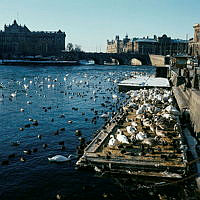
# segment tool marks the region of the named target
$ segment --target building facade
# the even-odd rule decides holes
[[[112,41],[107,40],[107,53],[122,53],[124,48],[124,45],[122,40],[120,40],[118,34],[115,38],[115,40],[110,40]]]
[[[152,39],[146,38],[148,39],[143,38],[145,39],[138,39],[134,41],[134,52],[140,54],[157,54],[158,45],[158,41],[154,40],[156,39]]]
[[[25,25],[23,26],[17,24],[16,20],[15,19],[12,25],[5,25],[4,27],[4,31],[0,31],[0,57],[3,58],[23,56],[33,56],[37,55],[46,56],[57,55],[63,50],[65,50],[65,40],[66,34],[60,30],[56,32],[47,32],[41,31],[35,32],[30,31]]]
[[[193,26],[194,30],[194,38],[190,40],[189,45],[189,49],[188,51],[189,55],[193,56],[198,57],[200,56],[200,24],[196,24]]]
[[[166,35],[164,34],[163,36],[159,37],[158,38],[158,54],[163,55],[174,55],[183,54],[187,54],[188,50],[188,42],[187,40],[177,39],[172,39]]]
[[[148,38],[150,37],[142,38],[137,38],[129,39],[127,35],[126,36],[123,40],[119,40],[119,36],[116,36],[116,39],[111,41],[107,40],[107,53],[128,53],[126,52],[133,53],[146,54],[167,55],[172,55],[183,54],[187,53],[188,49],[188,41],[179,39],[172,39],[166,35],[157,38],[154,34],[154,38]]]

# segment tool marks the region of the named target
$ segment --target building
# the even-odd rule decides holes
[[[177,39],[171,39],[171,37],[168,37],[168,36],[164,34],[163,36],[159,37],[158,38],[158,45],[159,43],[158,50],[158,54],[161,55],[173,55],[182,54],[186,54],[188,50],[188,42],[187,40]]]
[[[189,55],[193,56],[198,57],[200,56],[200,24],[196,24],[193,26],[194,30],[194,38],[190,40],[189,45],[189,49],[188,51]]]
[[[30,31],[25,25],[23,26],[17,24],[16,20],[15,19],[12,25],[5,25],[4,27],[4,31],[0,31],[0,57],[3,58],[15,57],[24,56],[31,56],[40,55],[45,56],[58,55],[61,51],[65,49],[65,40],[66,34],[60,30],[56,32],[52,32],[38,31],[39,32]]]
[[[154,39],[146,38],[146,39],[144,38],[142,39],[138,39],[134,41],[134,52],[140,54],[157,54],[158,45],[158,41]]]
[[[120,40],[118,34],[115,38],[115,40],[110,40],[112,41],[107,40],[107,53],[122,53],[123,51],[123,47],[124,45],[122,40]]]
[[[154,34],[154,38],[148,38],[150,37],[142,38],[137,38],[129,39],[127,34],[123,40],[119,40],[119,36],[116,36],[116,39],[111,41],[107,40],[107,53],[131,53],[146,54],[167,55],[172,55],[183,54],[187,53],[188,49],[188,41],[186,40],[176,39],[172,39],[166,35],[165,34],[162,36],[157,38]]]

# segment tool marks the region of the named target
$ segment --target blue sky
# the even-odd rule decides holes
[[[60,29],[67,33],[66,43],[71,42],[75,44],[81,45],[82,49],[86,51],[105,51],[107,38],[110,40],[115,38],[115,35],[119,35],[121,39],[128,32],[129,38],[146,36],[153,37],[153,35],[161,36],[162,34],[166,34],[174,38],[186,39],[186,34],[188,34],[188,38],[193,37],[193,25],[196,23],[200,23],[200,0],[16,0],[1,0],[0,7],[0,29],[4,30],[4,24],[11,24],[15,18],[19,24],[25,25],[32,31],[56,31]]]

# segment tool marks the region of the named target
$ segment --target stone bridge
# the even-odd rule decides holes
[[[112,59],[114,59],[119,62],[117,63],[120,65],[130,65],[132,59],[136,59],[140,61],[142,64],[143,65],[150,65],[152,64],[149,55],[145,55],[130,53],[99,53],[81,52],[63,52],[63,56],[62,54],[63,59],[68,60],[94,60],[95,64],[104,65],[105,62],[110,63],[112,63]]]

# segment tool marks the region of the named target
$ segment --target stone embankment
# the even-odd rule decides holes
[[[173,87],[172,88],[179,107],[182,113],[187,112],[189,112],[191,122],[192,126],[194,129],[195,135],[198,137],[196,138],[200,137],[200,90],[193,87],[195,83],[193,82],[195,81],[191,80],[191,88],[186,87],[185,84],[185,77],[181,75],[177,75],[179,74],[174,71],[171,71],[171,81],[173,85]]]

